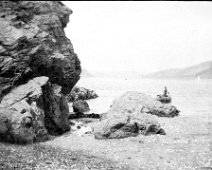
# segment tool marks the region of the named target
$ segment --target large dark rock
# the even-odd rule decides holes
[[[12,141],[28,142],[46,134],[58,135],[69,130],[68,119],[68,114],[69,110],[66,99],[64,95],[69,94],[79,79],[81,71],[80,62],[69,39],[65,35],[64,29],[69,21],[69,15],[73,12],[60,2],[55,1],[0,1],[0,90],[0,133],[1,139]]]
[[[70,130],[68,116],[69,118],[69,107],[67,101],[65,97],[61,92],[60,94],[60,89],[57,93],[56,89],[57,91],[58,86],[49,82],[46,82],[48,83],[43,86],[42,87],[42,95],[38,103],[38,106],[44,110],[45,116],[45,126],[50,134],[53,135],[59,135]],[[54,88],[55,85],[57,88]]]
[[[75,86],[72,90],[71,93],[68,94],[67,98],[69,102],[71,102],[79,100],[85,100],[94,99],[98,97],[97,93],[93,90],[92,90],[82,87]]]

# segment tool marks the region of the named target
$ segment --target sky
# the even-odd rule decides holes
[[[73,12],[69,18],[70,22],[65,29],[66,35],[71,41],[73,45],[75,53],[77,53],[80,60],[82,68],[89,70],[101,71],[125,71],[152,72],[172,68],[181,68],[201,63],[205,61],[212,60],[212,3],[207,1],[203,2],[199,1],[195,2],[167,1],[82,1],[63,1]]]

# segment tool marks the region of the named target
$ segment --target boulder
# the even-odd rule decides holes
[[[83,100],[76,100],[78,101],[74,101],[73,104],[73,111],[78,113],[82,113],[87,112],[90,110],[89,106],[87,102]]]
[[[139,112],[143,113],[144,112],[150,114],[155,115],[159,117],[173,117],[178,116],[180,111],[174,106],[173,106],[169,104],[163,104],[150,96],[151,95],[146,95],[146,94],[134,91],[130,91],[123,94],[123,95],[113,101],[112,105],[109,111],[110,112],[126,112],[130,113],[135,112]]]
[[[75,86],[72,90],[71,93],[68,94],[67,98],[69,102],[72,102],[78,100],[85,100],[94,99],[98,97],[98,96],[94,90],[92,90],[82,87]]]
[[[110,139],[115,138],[115,139],[128,137],[132,136],[136,136],[140,134],[146,135],[151,134],[158,134],[165,135],[165,131],[161,128],[158,121],[158,117],[173,117],[178,115],[179,111],[174,106],[166,105],[161,104],[160,102],[148,95],[134,91],[130,91],[125,93],[121,96],[114,100],[110,108],[106,113],[102,114],[101,118],[98,124],[95,126],[94,131],[95,138],[100,139]]]
[[[146,135],[153,134],[158,134],[165,135],[165,131],[161,128],[159,122],[158,124],[157,116],[144,113],[145,114],[141,114],[138,112],[131,113],[125,112],[108,112],[103,118],[94,128],[94,134],[96,139],[117,139],[129,137],[136,136],[140,134]]]
[[[72,89],[80,78],[81,69],[80,62],[74,50],[71,41],[65,35],[64,29],[69,21],[69,15],[73,12],[62,3],[57,1],[0,1],[0,90],[0,136],[1,140],[12,141],[17,142],[42,141],[49,135],[59,135],[69,130],[68,116],[69,110],[65,94],[69,94]]]

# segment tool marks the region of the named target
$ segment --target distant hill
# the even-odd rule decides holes
[[[133,71],[94,71],[90,72],[96,77],[107,78],[117,78],[126,79],[130,78],[128,79],[133,79],[142,78],[142,74],[141,72]]]
[[[201,63],[200,64],[184,68],[180,69],[177,68],[164,70],[157,72],[152,73],[144,75],[143,77],[146,78],[166,78],[168,79],[173,78],[182,79],[191,78],[195,78],[199,77],[205,79],[212,79],[212,61],[209,61]]]

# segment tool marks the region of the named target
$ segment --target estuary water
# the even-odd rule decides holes
[[[118,97],[127,91],[137,91],[153,96],[151,97],[156,97],[157,94],[163,93],[164,88],[166,85],[172,97],[172,105],[176,106],[181,112],[180,113],[181,116],[195,116],[210,119],[212,118],[212,80],[178,80],[156,79],[130,79],[112,78],[108,78],[82,77],[76,85],[91,89],[96,91],[99,96],[97,99],[89,100],[88,101],[90,107],[92,112],[99,113],[103,113],[107,111],[115,98]]]

